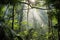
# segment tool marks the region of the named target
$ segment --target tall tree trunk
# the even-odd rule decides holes
[[[29,14],[29,5],[28,5],[27,16],[27,27],[29,27],[29,20],[28,22]],[[28,2],[29,4],[29,1]]]
[[[12,29],[14,29],[14,8],[15,4],[14,3],[13,8],[12,19]]]
[[[51,36],[48,37],[49,40],[54,40],[53,35],[51,35],[50,34],[52,31],[53,33],[52,26],[52,21],[51,10],[48,10],[47,14],[48,12],[48,27],[49,25],[48,31],[49,29],[48,34]],[[50,9],[50,6],[48,4],[47,8]]]
[[[29,14],[29,5],[26,7],[28,7],[27,10],[27,25],[26,30],[27,28],[28,26],[29,28],[29,21],[28,20],[29,16],[28,18]],[[26,39],[26,40],[30,40],[30,34],[29,34]],[[29,0],[28,0],[28,2],[29,4]]]
[[[50,35],[51,31],[51,28],[52,24],[50,15],[48,13],[48,27],[49,25],[48,31],[49,29],[48,34]],[[47,38],[50,40],[51,40],[51,36],[50,36]]]

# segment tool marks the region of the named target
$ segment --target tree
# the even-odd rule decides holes
[[[47,0],[45,1],[49,3],[50,6],[51,4],[53,8],[54,7],[56,9],[56,13],[57,17],[56,15],[58,22],[58,36],[59,40],[60,40],[60,32],[59,34],[60,30],[60,15],[59,17],[60,13],[59,14],[60,10],[60,6],[59,3],[60,5],[60,0]]]

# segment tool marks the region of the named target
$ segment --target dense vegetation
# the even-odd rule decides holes
[[[60,0],[34,0],[36,1],[32,0],[0,0],[0,40],[60,40]],[[30,10],[29,12],[30,9],[36,9],[38,11],[39,10],[48,11],[46,12],[48,16],[48,24],[45,26],[41,24],[41,26],[38,22],[37,24],[38,20],[36,20],[32,12],[33,18],[32,17],[33,22],[31,24],[30,22],[32,21],[28,21],[31,19],[29,19],[30,13],[29,15]],[[23,9],[26,7],[28,9]],[[44,15],[45,13],[43,12],[42,14]],[[44,17],[44,22],[46,20]],[[41,18],[42,20],[44,16]],[[42,1],[43,4],[41,4]],[[27,12],[24,11],[28,10],[27,11]],[[37,17],[36,14],[35,16]],[[41,23],[40,20],[39,22]],[[46,8],[43,8],[44,7]],[[25,16],[27,17],[24,17]]]

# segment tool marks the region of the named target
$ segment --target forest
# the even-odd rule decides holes
[[[0,0],[0,40],[60,40],[60,0]]]

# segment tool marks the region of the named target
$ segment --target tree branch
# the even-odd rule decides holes
[[[50,10],[50,9],[38,8],[40,7],[31,6],[29,3],[25,2],[18,1],[18,3],[22,4],[26,4],[30,6],[32,8],[43,10]]]

